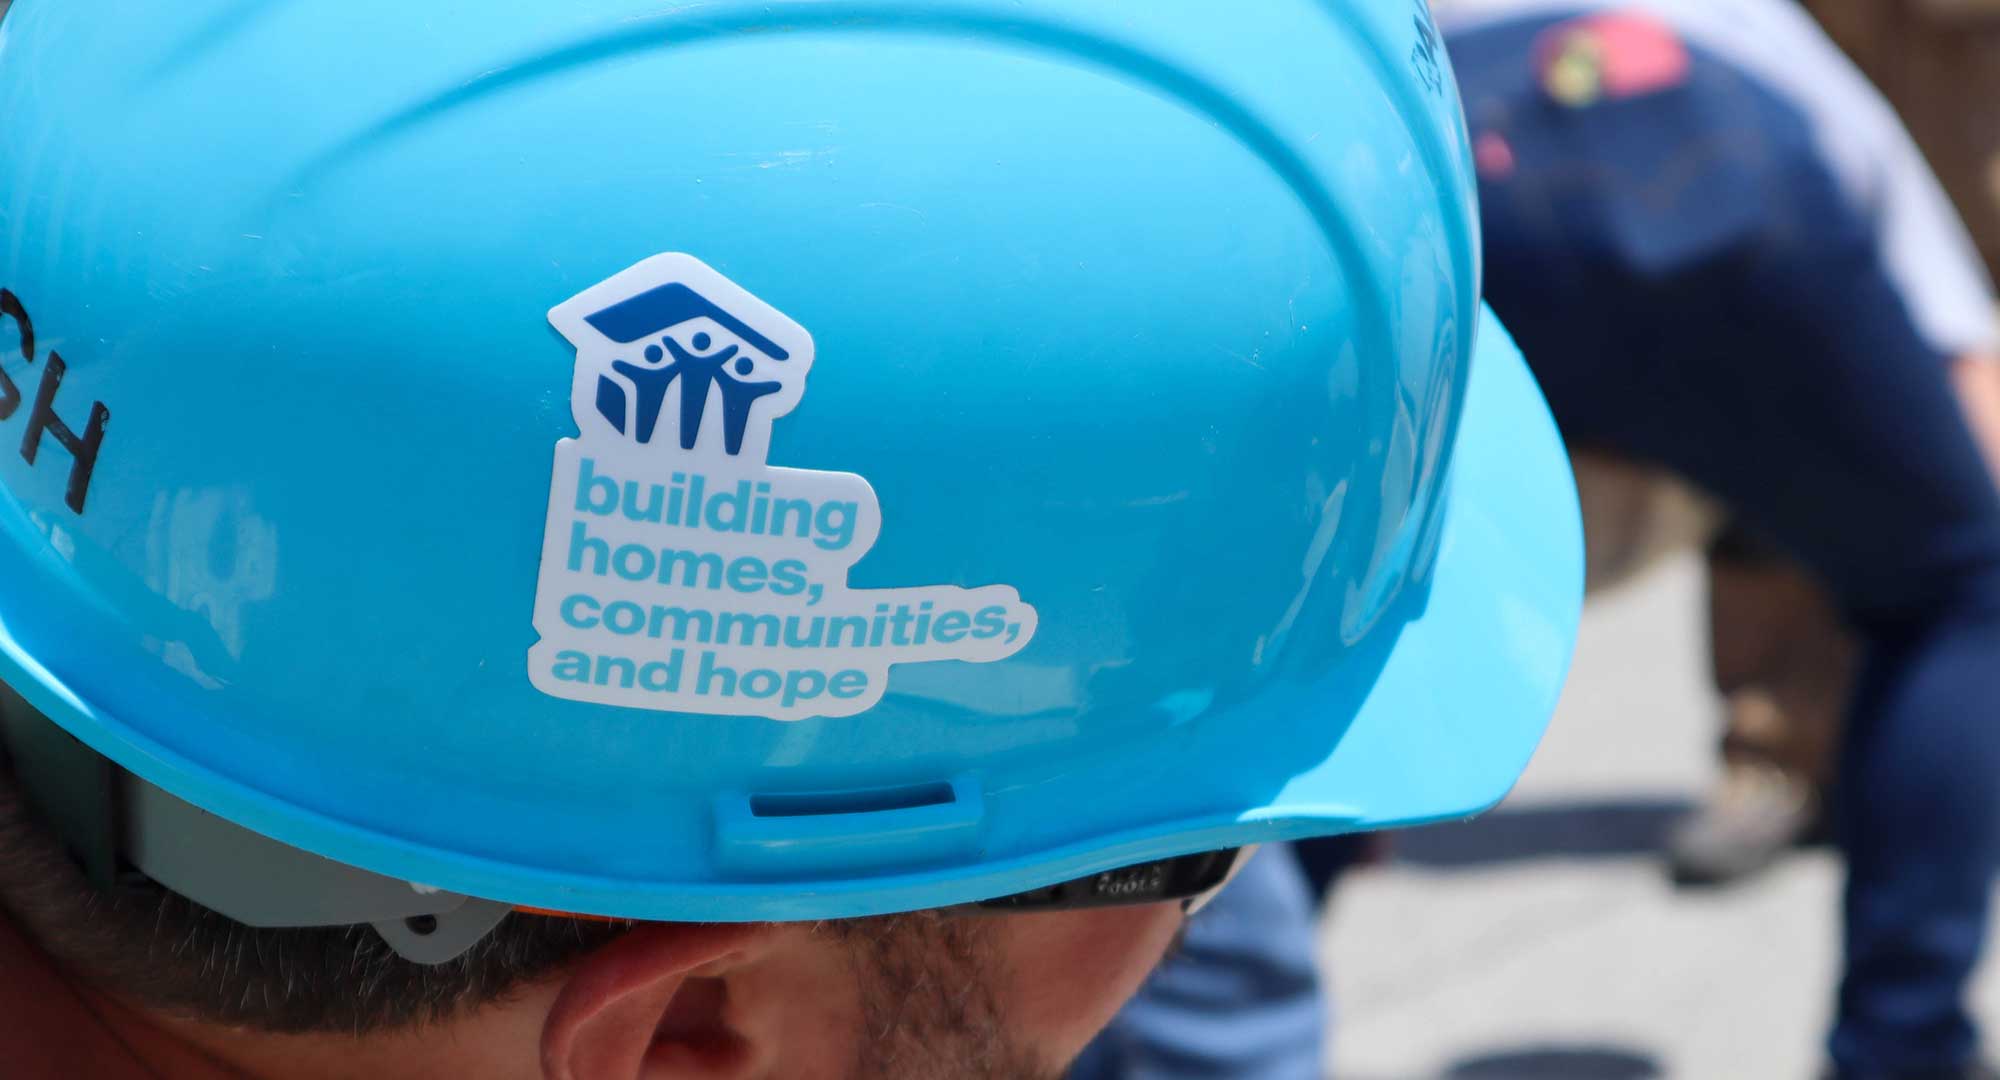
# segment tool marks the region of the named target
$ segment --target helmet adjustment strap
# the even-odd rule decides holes
[[[209,813],[132,774],[72,736],[6,686],[0,684],[0,747],[31,807],[56,834],[91,882],[101,888],[162,887],[251,927],[294,928],[370,924],[401,957],[431,966],[454,959],[482,939],[513,909],[508,905],[439,890],[348,866],[283,843]]]
[[[0,759],[8,763],[30,808],[53,830],[90,882],[103,890],[119,885],[118,830],[122,815],[120,799],[124,770],[33,709],[10,688],[0,683]]]

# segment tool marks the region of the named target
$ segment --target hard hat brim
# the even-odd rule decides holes
[[[1336,729],[1353,709],[1331,753],[1258,804],[1234,815],[1166,825],[1051,854],[1032,868],[992,866],[995,878],[1022,888],[1177,854],[1343,833],[1415,826],[1474,817],[1501,802],[1522,774],[1554,716],[1574,652],[1584,595],[1583,525],[1570,460],[1545,399],[1517,346],[1493,313],[1483,305],[1464,412],[1450,470],[1446,515],[1429,579],[1420,591],[1422,610],[1402,625],[1369,691],[1356,709],[1335,677],[1291,694],[1288,705]],[[1256,717],[1239,717],[1246,739],[1254,738]]]
[[[1566,451],[1544,398],[1517,347],[1492,311],[1483,308],[1466,405],[1451,467],[1446,519],[1425,609],[1405,627],[1370,693],[1333,754],[1253,816],[1309,827],[1321,814],[1351,813],[1353,829],[1404,826],[1476,815],[1501,801],[1526,767],[1553,715],[1574,651],[1584,592],[1584,552],[1581,513]]]

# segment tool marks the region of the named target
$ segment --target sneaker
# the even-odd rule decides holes
[[[1695,809],[1674,826],[1667,837],[1666,853],[1673,880],[1682,885],[1723,885],[1765,869],[1792,846],[1812,836],[1820,819],[1818,794],[1810,780],[1762,759],[1740,759],[1727,762],[1721,782],[1705,804]]]

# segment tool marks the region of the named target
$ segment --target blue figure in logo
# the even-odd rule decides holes
[[[750,414],[752,404],[760,398],[779,391],[783,383],[772,381],[751,383],[732,378],[725,372],[719,381],[724,406],[725,424],[725,446],[728,454],[734,456],[740,452]],[[751,375],[755,365],[748,357],[736,359],[734,367],[738,376]],[[691,448],[692,444],[683,436],[684,448]]]
[[[712,351],[715,342],[708,333],[696,332],[685,347],[670,334],[645,347],[645,365],[616,360],[612,369],[629,380],[637,393],[629,432],[625,389],[609,377],[600,377],[596,404],[600,413],[622,434],[629,434],[644,445],[652,440],[668,389],[678,380],[681,388],[680,443],[683,450],[692,450],[697,442],[713,387],[721,394],[725,449],[732,457],[741,451],[752,407],[757,400],[782,389],[782,381],[746,381],[759,365],[735,343]],[[654,289],[587,317],[591,326],[620,344],[629,344],[706,316],[773,361],[789,360],[788,352],[686,286],[676,283]]]
[[[749,383],[739,380],[735,375],[749,375],[755,368],[754,362],[747,356],[738,357],[739,349],[734,345],[703,355],[698,351],[708,349],[712,343],[708,334],[696,333],[690,342],[697,353],[684,349],[670,336],[662,342],[675,359],[671,369],[681,376],[681,447],[690,450],[694,448],[705,411],[711,385],[719,387],[724,415],[725,448],[730,455],[739,454],[752,404],[759,398],[778,391],[782,384],[776,381]],[[731,359],[736,359],[734,376],[728,368]],[[641,441],[649,436],[642,433]]]
[[[663,365],[664,355],[661,345],[653,344],[644,351],[649,366],[644,367],[621,360],[613,362],[612,368],[630,380],[637,391],[637,414],[634,418],[636,439],[643,444],[650,443],[667,390],[679,375],[678,365]],[[608,378],[600,377],[598,400],[599,410],[623,433],[625,424],[626,401],[623,388]]]

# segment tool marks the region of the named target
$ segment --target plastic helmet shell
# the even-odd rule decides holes
[[[0,423],[0,549],[13,566],[0,608],[3,675],[79,738],[180,797],[290,844],[386,874],[536,907],[665,919],[818,918],[947,905],[1188,850],[1467,814],[1498,799],[1521,769],[1551,711],[1573,636],[1581,573],[1575,509],[1553,429],[1510,344],[1480,308],[1471,162],[1443,56],[1421,2],[725,2],[668,8],[625,0],[446,10],[375,1],[332,6],[202,0],[114,13],[92,0],[20,0],[0,29],[0,275],[22,318],[0,318],[0,364],[21,400]],[[849,716],[833,698],[690,711],[561,696],[538,597],[582,478],[557,443],[636,437],[641,386],[580,364],[630,364],[673,334],[604,312],[678,280],[716,309],[655,297],[707,340],[811,356],[770,403],[744,406],[752,455],[772,468],[859,479],[879,509],[876,534],[831,590],[1006,589],[1033,618],[1003,655],[893,662]],[[108,415],[77,505],[75,456],[43,422],[35,461],[12,449],[39,415],[81,440],[99,403]],[[677,581],[645,587],[681,607],[777,604],[767,589]],[[656,546],[736,557],[762,549],[705,531],[655,532]],[[841,670],[781,645],[734,670]],[[677,644],[642,632],[604,649],[665,661]],[[663,434],[649,479],[670,487],[676,444]],[[592,291],[649,264],[662,275],[618,294]],[[705,648],[688,641],[677,677],[685,695]],[[58,356],[64,372],[46,404],[37,395]]]

